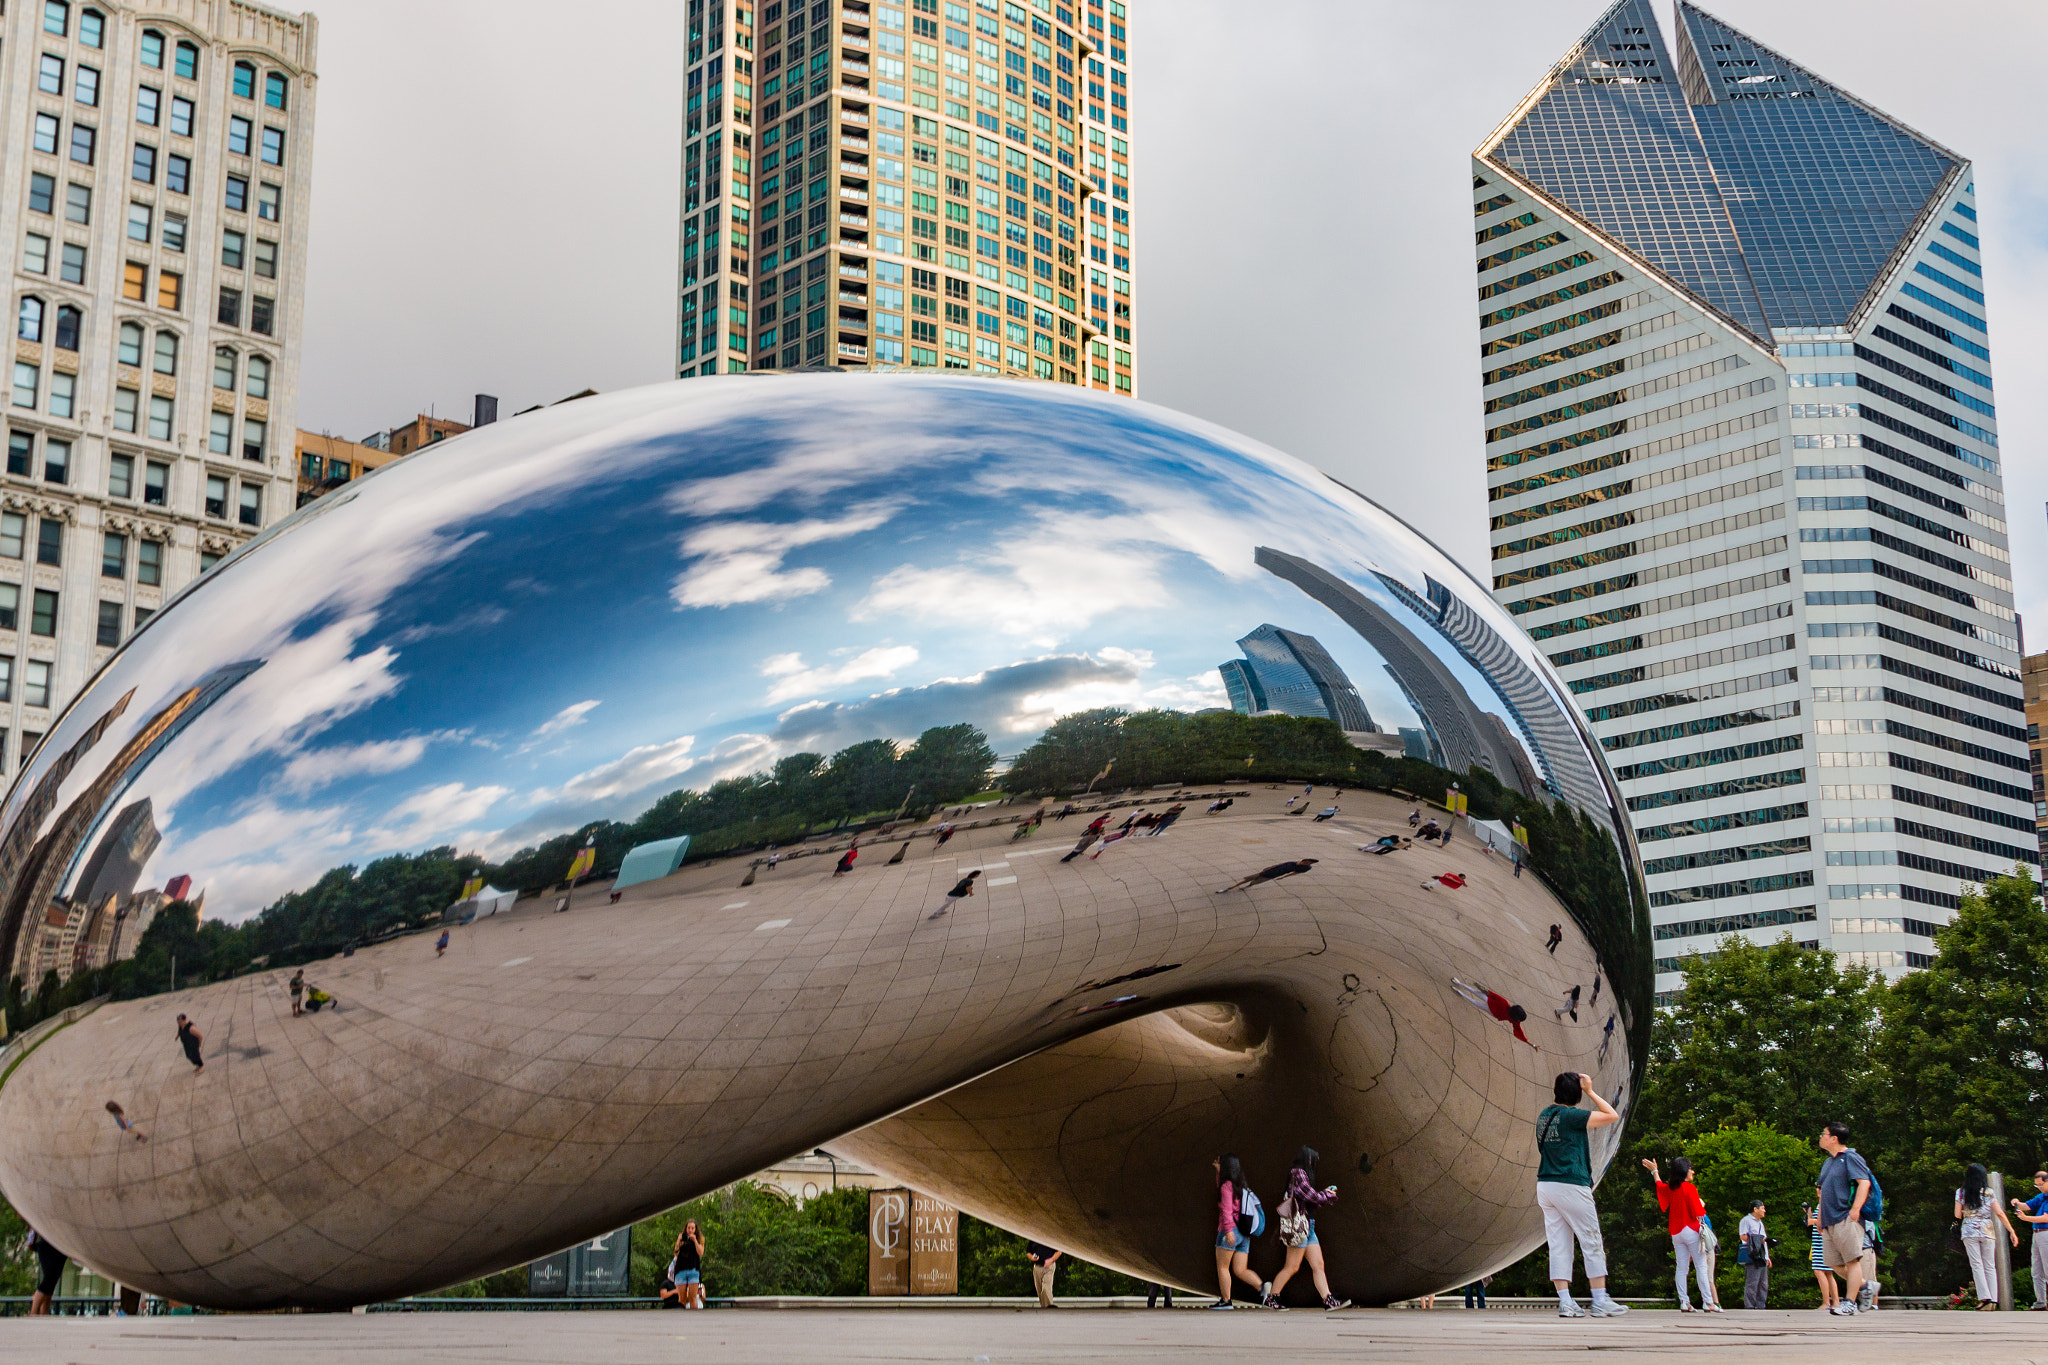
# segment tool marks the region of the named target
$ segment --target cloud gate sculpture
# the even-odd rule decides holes
[[[322,498],[212,570],[116,652],[47,735],[0,810],[0,940],[26,990],[83,970],[127,983],[81,1017],[15,1046],[0,1086],[0,1189],[31,1223],[96,1271],[179,1300],[223,1307],[340,1306],[434,1288],[545,1255],[825,1143],[980,1216],[1146,1278],[1213,1285],[1213,1155],[1232,1150],[1272,1204],[1296,1146],[1315,1145],[1341,1194],[1318,1222],[1337,1292],[1368,1303],[1443,1288],[1512,1262],[1540,1242],[1532,1121],[1561,1069],[1633,1098],[1649,1022],[1650,938],[1637,858],[1612,780],[1560,682],[1506,613],[1440,551],[1360,495],[1257,443],[1160,409],[1047,386],[935,376],[710,379],[585,399],[465,434]],[[494,864],[602,820],[639,838],[693,838],[680,870],[621,892],[547,890],[435,938],[461,876],[404,904],[376,878],[433,848],[478,852]],[[203,896],[204,921],[301,926],[225,980],[140,983],[147,918]],[[346,891],[418,931],[319,947],[319,908]],[[1420,840],[1408,816],[1446,768],[1494,822],[1449,818],[1449,843]],[[1489,992],[1527,1008],[1527,1045],[1490,1013]],[[331,1007],[298,1013],[288,983],[297,964]],[[173,1036],[181,1013],[203,1036],[195,1069]],[[111,1100],[148,1136],[134,1142],[107,1118]]]

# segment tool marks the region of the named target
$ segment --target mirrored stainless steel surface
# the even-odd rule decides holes
[[[1537,1245],[1532,1124],[1558,1070],[1589,1071],[1606,1093],[1632,1097],[1649,1019],[1650,946],[1636,856],[1607,767],[1542,656],[1467,574],[1396,518],[1295,460],[1201,421],[1049,385],[906,376],[699,380],[587,399],[478,429],[323,498],[213,570],[123,646],[54,727],[0,809],[0,937],[24,986],[135,952],[132,916],[182,891],[228,924],[378,860],[447,845],[498,862],[554,836],[661,807],[694,842],[679,870],[555,913],[556,891],[453,927],[444,957],[430,928],[306,965],[332,1007],[294,1016],[284,965],[102,1005],[23,1050],[0,1085],[0,1188],[32,1223],[97,1271],[179,1300],[226,1307],[349,1304],[440,1286],[554,1251],[826,1142],[1006,1226],[1148,1278],[1213,1285],[1213,1155],[1233,1150],[1270,1206],[1297,1145],[1317,1146],[1341,1197],[1317,1222],[1337,1292],[1370,1302],[1459,1284]],[[1460,819],[1449,843],[1362,850],[1411,836],[1409,797],[1330,788],[1329,764],[1402,749],[1547,806],[1526,873]],[[748,826],[681,792],[795,792],[803,807]],[[1165,814],[1176,820],[1066,858],[1095,815]],[[1486,991],[1526,1007],[1528,1047],[1487,1011]],[[181,1012],[205,1035],[196,1071],[172,1037]],[[956,813],[990,782],[1030,797]],[[1011,777],[983,777],[971,733],[980,733]],[[1222,891],[1263,870],[1308,858],[1306,871]],[[108,1120],[113,1099],[148,1137],[133,1142]],[[870,831],[851,866],[836,875],[853,828]],[[1054,814],[1019,836],[1043,794]]]

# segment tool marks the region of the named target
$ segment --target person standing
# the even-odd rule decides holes
[[[973,897],[975,880],[981,875],[981,869],[976,869],[969,872],[955,884],[947,894],[941,906],[927,918],[935,919],[944,915],[966,898]]]
[[[297,1017],[303,1013],[302,1001],[305,985],[303,967],[296,969],[288,984],[292,1016]]]
[[[1054,1286],[1057,1264],[1062,1252],[1034,1240],[1027,1242],[1026,1256],[1032,1267],[1033,1285],[1041,1308],[1057,1308],[1054,1299]]]
[[[435,945],[437,959],[445,955],[450,939],[450,930],[444,928]]]
[[[1761,1310],[1767,1308],[1771,1260],[1770,1241],[1764,1222],[1767,1210],[1765,1201],[1754,1198],[1748,1215],[1741,1221],[1738,1231],[1740,1243],[1737,1259],[1743,1263],[1745,1272],[1744,1309]]]
[[[1840,1302],[1838,1283],[1828,1267],[1825,1244],[1821,1229],[1819,1208],[1815,1206],[1806,1210],[1806,1218],[1811,1231],[1810,1264],[1816,1276],[1822,1300],[1819,1309],[1832,1312]]]
[[[1233,1276],[1259,1291],[1262,1300],[1270,1295],[1271,1284],[1263,1284],[1247,1265],[1252,1229],[1245,1226],[1247,1209],[1246,1190],[1238,1157],[1226,1153],[1212,1162],[1216,1177],[1218,1198],[1218,1220],[1215,1243],[1215,1260],[1220,1298],[1211,1308],[1234,1310]]]
[[[1539,1161],[1536,1183],[1537,1202],[1543,1213],[1548,1246],[1550,1277],[1557,1293],[1560,1317],[1617,1316],[1629,1311],[1607,1293],[1607,1262],[1592,1189],[1589,1131],[1619,1123],[1618,1110],[1592,1090],[1591,1077],[1582,1073],[1561,1073],[1554,1079],[1554,1099],[1537,1116],[1536,1139]],[[1584,1263],[1591,1293],[1590,1309],[1581,1308],[1570,1294],[1574,1239]],[[1592,1102],[1593,1112],[1578,1107],[1583,1098]]]
[[[1718,1300],[1718,1291],[1715,1278],[1719,1244],[1718,1236],[1713,1227],[1710,1215],[1702,1213],[1700,1231],[1700,1247],[1698,1255],[1703,1293],[1707,1296],[1703,1308],[1709,1312],[1723,1312]]]
[[[1183,803],[1174,803],[1160,818],[1156,826],[1152,829],[1150,837],[1159,837],[1184,814],[1186,807]]]
[[[705,1244],[703,1234],[697,1221],[693,1219],[687,1221],[677,1240],[670,1270],[675,1285],[679,1292],[680,1306],[686,1309],[703,1309],[705,1305],[701,1273]]]
[[[1573,1022],[1577,1023],[1577,1012],[1582,990],[1580,985],[1575,984],[1561,992],[1564,1002],[1553,1011],[1555,1017],[1561,1020],[1568,1014]]]
[[[1553,923],[1550,927],[1546,947],[1548,952],[1554,956],[1556,949],[1564,939],[1560,924]]]
[[[204,1063],[200,1051],[200,1045],[203,1041],[203,1035],[192,1025],[187,1016],[181,1013],[176,1018],[176,1038],[182,1047],[188,1060],[193,1066],[195,1075],[203,1073]]]
[[[2032,1225],[2031,1252],[2032,1279],[2036,1301],[2031,1311],[2048,1311],[2048,1171],[2037,1170],[2032,1178],[2036,1192],[2032,1198],[2023,1201],[2016,1197],[2011,1200],[2016,1216]]]
[[[1486,1289],[1492,1278],[1491,1274],[1467,1284],[1464,1289],[1464,1307],[1469,1308],[1486,1309]]]
[[[1350,1300],[1340,1300],[1332,1293],[1327,1278],[1324,1256],[1317,1237],[1312,1211],[1328,1206],[1338,1194],[1334,1183],[1319,1190],[1314,1185],[1319,1152],[1305,1145],[1300,1148],[1289,1174],[1286,1198],[1280,1207],[1286,1251],[1285,1265],[1264,1294],[1266,1306],[1281,1309],[1280,1296],[1285,1286],[1306,1260],[1315,1287],[1327,1312],[1334,1312],[1350,1306]]]
[[[1816,1188],[1824,1268],[1842,1275],[1846,1288],[1829,1312],[1843,1316],[1855,1315],[1857,1295],[1863,1279],[1862,1260],[1864,1245],[1862,1218],[1864,1206],[1874,1181],[1867,1163],[1845,1142],[1849,1132],[1846,1123],[1832,1122],[1823,1129],[1816,1143],[1829,1155],[1818,1177]]]
[[[113,1118],[122,1133],[138,1141],[146,1141],[146,1135],[128,1119],[121,1105],[117,1101],[110,1100],[105,1103],[105,1109]]]
[[[25,1243],[36,1255],[39,1267],[39,1276],[28,1312],[30,1316],[50,1315],[54,1295],[68,1260],[67,1255],[31,1226]]]
[[[1687,1272],[1698,1262],[1700,1247],[1699,1233],[1704,1212],[1703,1202],[1691,1180],[1691,1164],[1681,1156],[1672,1160],[1672,1181],[1667,1185],[1654,1158],[1644,1158],[1641,1164],[1654,1177],[1659,1208],[1666,1212],[1676,1263],[1676,1286],[1679,1312],[1693,1312],[1686,1283]],[[1711,1293],[1703,1264],[1698,1271],[1703,1304],[1711,1300]]]
[[[1097,835],[1092,828],[1083,833],[1070,852],[1060,859],[1061,864],[1070,862],[1084,853],[1096,839]]]
[[[1981,1163],[1969,1163],[1964,1174],[1962,1185],[1955,1192],[1954,1216],[1961,1221],[1961,1240],[1971,1267],[1980,1310],[1993,1310],[1999,1308],[2002,1298],[1996,1272],[1995,1238],[2001,1223],[2014,1248],[2018,1243],[2017,1235],[2004,1211],[1990,1195],[1988,1172]]]

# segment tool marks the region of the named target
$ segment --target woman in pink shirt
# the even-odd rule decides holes
[[[1219,1300],[1211,1308],[1233,1310],[1233,1276],[1260,1291],[1262,1299],[1270,1292],[1270,1285],[1264,1285],[1248,1267],[1250,1237],[1238,1222],[1244,1186],[1239,1159],[1231,1154],[1223,1154],[1212,1163],[1217,1179],[1218,1211],[1215,1244],[1215,1261],[1219,1286]]]
[[[1696,1266],[1703,1311],[1721,1312],[1709,1278],[1708,1263],[1701,1256],[1699,1230],[1705,1211],[1700,1195],[1691,1180],[1692,1169],[1688,1160],[1682,1157],[1673,1160],[1671,1183],[1665,1183],[1655,1159],[1644,1159],[1642,1164],[1655,1178],[1659,1208],[1666,1212],[1676,1260],[1676,1287],[1680,1312],[1695,1311],[1689,1300],[1686,1281],[1689,1268]]]

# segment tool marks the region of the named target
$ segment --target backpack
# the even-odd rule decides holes
[[[1256,1195],[1248,1186],[1239,1191],[1239,1209],[1236,1221],[1239,1231],[1247,1237],[1256,1237],[1263,1234],[1266,1228],[1266,1215],[1262,1204]]]
[[[1870,1188],[1860,1214],[1860,1221],[1867,1224],[1874,1224],[1882,1221],[1884,1202],[1882,1189],[1873,1170],[1870,1179]]]

